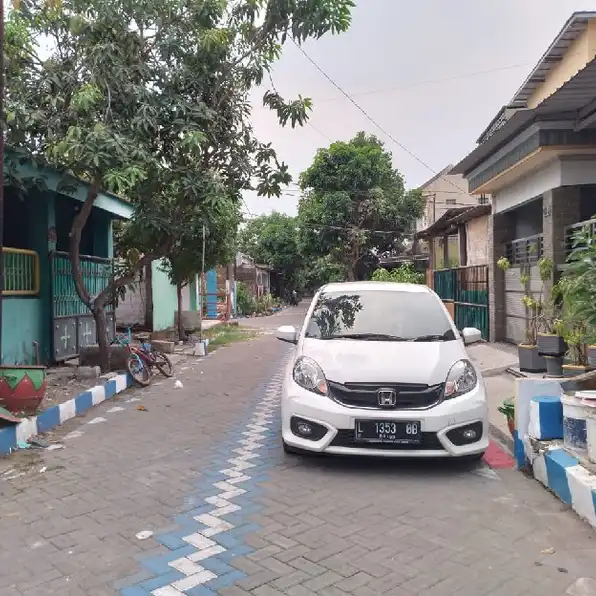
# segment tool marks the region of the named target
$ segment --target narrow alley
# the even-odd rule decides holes
[[[368,461],[284,455],[280,445],[278,399],[283,364],[289,349],[275,339],[272,329],[284,323],[300,324],[304,309],[293,309],[252,323],[268,327],[257,339],[233,345],[179,366],[175,379],[157,379],[148,390],[133,389],[71,421],[52,434],[51,440],[65,447],[51,451],[18,453],[0,463],[0,540],[12,546],[0,552],[0,595],[5,596],[138,596],[213,595],[234,596],[379,595],[563,595],[574,582],[592,574],[596,551],[593,531],[535,481],[514,470],[492,470],[485,464],[475,467],[449,462]]]

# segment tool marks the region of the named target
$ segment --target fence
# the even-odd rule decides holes
[[[483,339],[488,340],[489,332],[488,299],[488,267],[484,265],[473,265],[475,266],[459,267],[434,271],[433,280],[434,290],[442,300],[454,303],[454,320],[457,328],[461,330],[466,327],[475,327],[481,331]]]
[[[505,249],[505,255],[511,265],[530,264],[536,263],[543,255],[543,234],[540,234],[514,240],[506,244]]]
[[[38,294],[40,287],[39,256],[35,251],[3,247],[2,252],[4,263],[4,285],[3,294],[9,296],[32,296]]]
[[[52,321],[53,335],[53,356],[55,361],[60,361],[77,356],[81,348],[96,344],[97,339],[97,332],[92,314],[87,307],[80,299],[76,291],[72,275],[72,268],[68,253],[52,251],[50,255],[53,313]],[[111,260],[92,256],[81,256],[81,265],[83,282],[93,300],[109,283],[113,274],[113,264]],[[106,311],[108,338],[113,339],[115,331],[115,317],[113,304],[107,304]]]
[[[596,232],[596,219],[591,219],[568,226],[565,229],[565,257],[568,257],[569,255],[575,247],[574,234],[579,231],[585,228],[594,236]]]

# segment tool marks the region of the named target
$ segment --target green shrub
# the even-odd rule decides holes
[[[244,282],[238,281],[236,284],[236,306],[238,314],[245,315],[249,315],[257,310],[257,305],[254,297],[247,286]]]
[[[411,264],[405,264],[391,271],[381,268],[375,270],[372,276],[372,281],[403,283],[424,284],[425,282],[425,277],[423,273],[419,273]]]

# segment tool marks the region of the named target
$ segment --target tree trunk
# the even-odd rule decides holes
[[[92,311],[96,325],[98,341],[99,351],[100,367],[103,374],[110,371],[110,355],[106,313],[103,304],[96,304]]]
[[[177,303],[178,315],[177,319],[178,331],[178,337],[180,341],[185,341],[186,337],[183,318],[182,313],[183,304],[182,293],[182,284],[177,284]]]
[[[349,262],[347,264],[346,262],[347,277],[347,281],[356,281],[355,264],[356,263]]]
[[[153,331],[153,308],[152,281],[152,269],[151,265],[146,265],[143,269],[145,273],[145,313],[144,322],[145,326],[149,331]]]
[[[73,221],[70,233],[69,252],[74,285],[79,297],[88,308],[92,310],[91,298],[84,282],[80,258],[80,243],[83,229],[88,219],[98,194],[99,188],[98,182],[94,181],[92,185],[88,188],[87,196],[79,212],[75,217]]]

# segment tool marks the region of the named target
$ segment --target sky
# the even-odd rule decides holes
[[[279,127],[274,114],[262,106],[262,88],[254,92],[252,120],[257,137],[264,142],[272,142],[280,158],[288,164],[296,183],[298,174],[309,166],[317,150],[337,140],[348,140],[361,130],[379,135],[393,155],[394,166],[404,175],[407,188],[418,187],[449,164],[456,164],[476,146],[476,139],[503,105],[509,101],[574,11],[596,10],[596,0],[415,0],[357,0],[349,32],[304,43],[304,50],[366,113],[407,150],[399,146],[382,132],[326,79],[293,44],[287,43],[272,75],[277,90],[287,99],[300,95],[312,98],[314,105],[309,125],[296,129]],[[294,186],[278,198],[260,198],[251,193],[245,194],[246,214],[255,215],[277,211],[295,215],[299,196]]]

